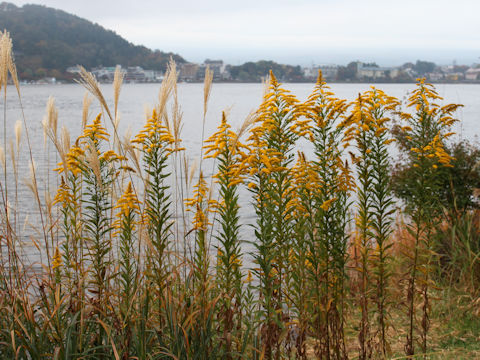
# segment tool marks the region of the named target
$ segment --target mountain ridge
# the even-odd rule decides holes
[[[171,56],[178,63],[186,62],[184,58],[177,54],[164,52],[159,50],[154,51],[142,45],[135,45],[114,32],[88,20],[61,10],[40,5],[26,4],[21,7],[3,1],[0,5],[0,29],[8,31],[12,38],[17,67],[21,78],[39,78],[45,76],[54,76],[58,78],[69,76],[64,72],[67,68],[78,64],[88,68],[99,66],[114,66],[118,64],[125,66],[140,66],[147,69],[164,71]]]

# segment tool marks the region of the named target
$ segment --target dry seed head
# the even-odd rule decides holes
[[[170,132],[173,133],[175,144],[175,150],[179,150],[179,145],[181,141],[180,136],[180,134],[182,126],[182,121],[183,115],[181,109],[179,105],[178,98],[177,85],[176,80],[173,87],[173,103],[172,107],[173,125],[173,131]]]
[[[65,126],[62,126],[61,131],[61,145],[62,143],[61,151],[60,155],[63,157],[64,155],[68,153],[69,150],[71,145],[70,138],[70,134],[68,130]]]
[[[0,41],[0,76],[1,82],[0,84],[2,87],[5,86],[5,92],[7,83],[9,66],[12,50],[12,44],[11,40],[7,31],[5,30],[2,34]]]
[[[15,124],[15,129],[14,127],[15,132],[16,146],[18,151],[20,143],[22,134],[22,124],[21,120],[17,120]]]
[[[88,151],[86,155],[86,159],[88,164],[89,164],[97,179],[97,183],[101,186],[102,186],[102,181],[100,167],[100,162],[99,158],[98,153],[93,142],[89,139],[88,140]]]
[[[189,175],[187,180],[187,184],[191,184],[193,180],[194,175],[196,171],[198,164],[197,160],[195,160],[191,165],[189,170],[188,173]],[[187,163],[185,163],[186,168],[187,167]]]
[[[58,113],[58,110],[55,105],[55,101],[53,97],[49,97],[48,102],[47,100],[46,116],[47,122],[46,120],[47,127],[50,131],[53,136],[52,140],[56,140],[57,138]]]
[[[239,138],[254,124],[256,119],[256,115],[255,112],[250,112],[245,119],[237,131],[237,138]]]
[[[206,115],[207,111],[209,97],[210,97],[212,81],[213,81],[213,71],[211,71],[209,67],[208,65],[205,71],[204,86],[204,120]]]
[[[36,165],[34,160],[32,158],[32,160],[29,165],[30,173],[30,177],[25,181],[27,186],[32,192],[37,199],[39,198],[38,193],[38,189],[36,181]]]
[[[132,129],[130,125],[129,125],[125,131],[124,140],[125,143],[130,143],[131,141],[132,133]]]
[[[90,104],[91,106],[92,98],[88,96],[88,91],[86,91],[83,99],[82,116],[82,131],[84,130],[88,121],[89,110]]]
[[[20,90],[17,72],[16,66],[13,58],[13,54],[11,54],[11,55],[8,62],[8,68],[13,82],[16,88],[18,94],[20,97]]]
[[[168,115],[168,112],[164,112],[163,116],[162,120],[163,119],[164,126],[165,126],[168,132],[168,133],[172,133],[172,129],[171,122]]]
[[[132,146],[132,142],[130,140],[130,134],[126,135],[125,136],[125,140],[124,138],[123,146],[126,156],[130,158],[132,160],[137,172],[141,177],[141,167],[139,159],[139,154],[140,156],[139,150],[135,148]]]
[[[12,80],[16,88],[18,94],[20,95],[19,83],[15,63],[14,61],[12,48],[13,48],[12,40],[9,33],[5,30],[2,34],[2,37],[0,41],[0,61],[2,73],[1,76],[2,80],[0,82],[0,91],[2,83],[3,84],[7,85],[8,73],[9,71],[12,78]]]
[[[183,126],[182,123],[183,114],[180,109],[176,100],[175,101],[173,115],[173,131],[172,131],[175,143],[175,150],[178,150],[181,142],[181,139],[180,134]]]
[[[89,72],[83,67],[79,65],[81,79],[77,82],[86,88],[100,103],[104,109],[107,113],[110,119],[113,121],[113,118],[111,114],[110,110],[100,89],[99,84],[93,74]]]
[[[160,88],[159,97],[158,113],[160,118],[165,111],[167,102],[170,96],[172,91],[176,86],[177,77],[176,66],[173,60],[171,59],[166,72]]]
[[[118,105],[119,97],[124,78],[124,73],[119,65],[117,65],[115,70],[114,77],[113,85],[114,95],[114,103],[115,119],[117,118],[118,114]]]
[[[49,191],[45,191],[44,197],[45,199],[45,205],[47,209],[47,213],[51,214],[51,212],[53,204],[53,200]]]
[[[67,164],[68,162],[65,156],[69,153],[70,149],[70,135],[68,129],[64,126],[62,126],[61,131],[61,136],[60,143],[57,143],[57,151],[58,151],[61,158],[63,164]],[[67,171],[68,167],[67,165],[64,170]]]

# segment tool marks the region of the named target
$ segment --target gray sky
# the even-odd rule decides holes
[[[199,0],[195,1],[183,0],[166,1],[162,0],[121,0],[113,1],[91,0],[39,0],[40,4],[61,9],[92,21],[114,31],[135,44],[142,44],[153,49],[177,52],[188,60],[200,62],[207,58],[220,58],[229,63],[238,64],[249,60],[270,59],[286,63],[306,65],[314,63],[345,63],[351,60],[373,61],[385,65],[396,65],[419,59],[435,61],[439,64],[480,62],[480,1],[476,0],[298,0]],[[9,0],[19,6],[32,1]]]

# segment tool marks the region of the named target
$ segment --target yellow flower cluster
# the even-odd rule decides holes
[[[129,182],[126,189],[122,195],[118,200],[116,205],[114,208],[120,210],[116,215],[120,218],[128,216],[133,212],[139,213],[140,211],[139,205],[140,203],[134,191],[133,190],[131,182]]]
[[[62,265],[62,261],[60,252],[58,246],[55,248],[55,252],[53,257],[52,266],[52,270],[54,270],[58,268]]]
[[[240,267],[242,266],[242,261],[240,257],[236,254],[234,253],[230,255],[228,263],[231,265],[234,265]],[[225,256],[224,252],[220,249],[218,249],[217,253],[217,257],[223,257]]]
[[[255,121],[256,125],[251,131],[251,136],[249,140],[258,139],[262,139],[278,127],[278,122],[281,118],[285,121],[284,128],[285,132],[291,132],[298,136],[305,135],[308,131],[308,120],[299,120],[300,116],[305,115],[304,108],[299,102],[297,98],[286,90],[280,87],[280,85],[271,71],[270,73],[270,83],[269,90],[264,96],[263,101],[256,113],[256,117]]]
[[[63,175],[61,178],[61,183],[57,191],[57,193],[54,199],[54,203],[53,204],[61,203],[63,208],[64,208],[68,207],[68,205],[73,203],[74,199],[70,188],[65,182]]]
[[[335,97],[333,93],[323,80],[321,71],[320,70],[315,87],[312,93],[302,107],[302,114],[308,119],[313,122],[313,126],[322,129],[328,126],[333,126],[336,121],[342,118],[348,108],[347,100],[342,100]],[[346,117],[336,126],[340,128],[346,128],[352,119]],[[313,135],[311,129],[308,129],[307,134],[313,142]]]
[[[157,113],[155,109],[154,109],[151,117],[147,121],[143,129],[131,142],[141,145],[141,149],[145,152],[150,153],[156,149],[165,149],[169,153],[175,151],[172,147],[175,141],[173,136],[169,130],[162,122],[159,118]],[[178,148],[177,151],[182,150],[182,148]]]
[[[89,149],[92,151],[96,151],[98,155],[98,160],[109,162],[125,160],[125,158],[116,154],[113,150],[109,150],[103,153],[100,152],[99,145],[100,140],[108,141],[109,135],[108,133],[101,123],[101,113],[94,120],[92,124],[86,126],[83,135],[78,138],[74,146],[71,147],[65,157],[65,165],[63,161],[58,163],[58,167],[54,170],[61,173],[71,172],[75,177],[82,171],[81,166],[85,159],[85,152],[93,145],[94,149]]]
[[[293,180],[292,186],[294,194],[288,208],[292,208],[292,216],[295,217],[301,217],[299,216],[308,217],[309,215],[301,198],[302,196],[301,192],[303,191],[311,195],[318,191],[321,182],[318,176],[318,173],[312,163],[306,160],[304,153],[298,152],[298,161],[292,170]]]
[[[66,165],[62,162],[58,163],[58,167],[53,170],[59,173],[66,173],[69,171],[75,176],[79,174],[81,171],[80,165],[83,161],[85,155],[85,151],[80,147],[77,140],[74,146],[71,147],[69,151],[65,156],[66,161]]]
[[[212,224],[208,222],[208,215],[212,208],[213,210],[217,205],[215,201],[209,198],[208,194],[208,188],[202,172],[201,171],[197,184],[193,187],[195,188],[193,198],[188,199],[184,200],[188,211],[190,211],[195,207],[195,213],[193,222],[194,230],[201,230],[206,231],[208,226]]]
[[[205,141],[205,158],[217,158],[222,157],[227,168],[223,170],[222,174],[216,174],[215,177],[225,176],[229,178],[229,186],[233,186],[242,183],[247,167],[247,156],[244,150],[249,150],[249,148],[240,142],[236,133],[231,130],[231,127],[228,123],[224,112],[222,114],[222,121],[216,132]]]
[[[444,145],[444,141],[455,133],[448,131],[457,120],[451,115],[462,105],[451,104],[441,107],[433,101],[438,100],[442,100],[431,84],[426,83],[424,79],[418,79],[419,83],[417,88],[409,98],[408,106],[414,108],[418,114],[415,117],[410,114],[404,113],[400,114],[401,118],[411,124],[401,128],[410,144],[410,151],[415,154],[420,159],[425,158],[434,160],[431,167],[436,168],[441,164],[443,166],[451,166],[452,157],[446,151]],[[427,130],[433,128],[435,136],[427,144],[415,143],[414,139],[416,130],[411,128],[425,127]],[[413,166],[419,167],[418,163]]]
[[[346,132],[345,141],[348,143],[354,139],[360,140],[365,134],[370,132],[377,138],[382,136],[389,129],[385,126],[392,119],[385,115],[395,111],[401,103],[394,97],[388,96],[381,90],[372,87],[372,89],[362,94],[360,94],[355,102],[351,117],[352,125]],[[393,140],[391,139],[386,139],[384,144],[390,144]],[[367,144],[358,144],[361,146],[367,146]]]
[[[101,123],[101,114],[99,114],[94,120],[92,124],[86,126],[84,132],[84,133],[81,138],[89,139],[95,143],[96,146],[99,142],[99,140],[103,140],[108,141],[109,134],[108,134],[106,130]]]
[[[441,140],[440,134],[437,134],[431,142],[427,145],[421,148],[413,147],[409,150],[412,152],[417,154],[418,158],[424,157],[430,159],[435,159],[444,166],[451,167],[451,161],[453,158],[446,152],[442,141]],[[432,165],[435,169],[438,167],[436,163]]]

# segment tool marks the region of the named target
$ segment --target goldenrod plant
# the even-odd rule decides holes
[[[389,239],[392,230],[393,214],[395,210],[393,206],[393,198],[390,185],[388,145],[392,142],[388,135],[388,127],[389,117],[399,104],[398,100],[388,96],[381,90],[373,88],[371,90],[359,95],[354,104],[354,109],[352,114],[353,126],[348,131],[348,137],[355,141],[356,153],[352,155],[357,171],[358,185],[356,193],[358,198],[357,202],[358,206],[356,217],[356,241],[359,259],[357,269],[360,275],[359,288],[359,304],[361,311],[361,318],[359,336],[360,352],[359,359],[368,359],[373,357],[386,358],[388,345],[386,339],[386,334],[388,322],[388,280],[390,276],[389,264],[390,260],[389,250],[391,246]],[[370,301],[376,308],[373,312]]]
[[[313,196],[313,217],[310,221],[311,225],[307,239],[308,250],[307,259],[311,291],[310,304],[311,314],[310,327],[315,339],[315,354],[318,359],[341,359],[347,356],[344,337],[345,313],[347,303],[346,272],[348,233],[347,225],[349,217],[348,208],[350,204],[349,195],[354,186],[350,168],[347,160],[342,158],[343,146],[348,146],[345,132],[351,122],[347,112],[348,106],[345,100],[336,98],[324,81],[320,71],[313,93],[309,97],[305,105],[304,111],[310,123],[306,134],[314,146],[315,157],[312,162],[312,169],[316,174],[317,184]]]
[[[215,159],[217,170],[215,177],[219,188],[218,203],[216,209],[218,216],[217,222],[218,232],[215,237],[218,242],[217,249],[216,280],[220,297],[218,313],[220,324],[219,330],[223,339],[223,356],[227,359],[237,358],[244,352],[242,334],[243,289],[242,272],[242,257],[240,227],[239,187],[242,183],[245,171],[242,161],[245,156],[245,146],[241,143],[239,138],[242,134],[236,134],[227,122],[226,115],[223,111],[221,123],[216,133],[206,140],[205,153],[206,157]]]
[[[410,356],[415,354],[416,332],[418,332],[419,342],[422,354],[426,354],[428,350],[428,334],[430,327],[430,317],[432,278],[432,266],[435,255],[433,251],[433,236],[441,211],[438,194],[439,188],[439,179],[437,175],[440,167],[451,166],[451,156],[445,151],[445,141],[452,135],[451,128],[456,121],[452,115],[460,105],[450,104],[441,107],[437,102],[442,99],[431,85],[420,79],[415,90],[408,99],[408,107],[412,111],[399,114],[405,123],[400,136],[404,136],[403,148],[413,166],[414,172],[413,176],[415,180],[411,182],[408,192],[406,210],[411,218],[411,223],[407,228],[415,240],[414,248],[406,251],[410,260],[408,265],[407,304],[409,324],[406,338],[405,353]]]
[[[138,244],[136,228],[140,219],[140,211],[139,202],[132,188],[131,182],[129,182],[124,192],[117,202],[115,208],[117,211],[114,227],[119,238],[118,271],[118,279],[119,283],[118,287],[122,294],[122,296],[116,304],[119,308],[118,315],[120,325],[122,343],[119,346],[119,355],[123,358],[130,358],[132,343],[132,330],[134,326],[133,320],[135,315],[137,288],[139,282],[137,278],[139,274],[135,248]]]
[[[289,263],[292,269],[288,288],[289,296],[291,300],[295,317],[293,321],[294,326],[291,332],[296,334],[296,338],[291,340],[293,349],[288,349],[292,352],[295,351],[295,356],[300,359],[307,359],[307,342],[308,334],[311,333],[311,315],[315,308],[315,301],[312,305],[311,297],[316,292],[312,290],[312,285],[315,283],[310,275],[312,268],[310,248],[309,244],[314,235],[315,213],[315,200],[316,194],[319,190],[320,183],[317,172],[312,162],[307,160],[304,153],[299,152],[297,162],[293,169],[293,185],[294,191],[292,216],[294,224],[294,242],[289,251]]]
[[[250,180],[249,187],[253,195],[253,202],[257,218],[254,226],[256,239],[253,243],[256,248],[254,259],[257,266],[256,273],[259,281],[258,290],[260,294],[261,308],[259,314],[260,320],[263,324],[259,330],[262,348],[261,352],[266,359],[271,359],[280,354],[281,348],[281,338],[284,331],[284,317],[288,316],[283,309],[286,280],[289,275],[288,260],[289,250],[292,244],[293,222],[290,213],[292,209],[292,174],[291,165],[294,159],[294,146],[300,134],[302,123],[298,122],[299,103],[297,99],[282,88],[272,73],[270,73],[269,86],[258,111],[255,123],[250,132],[249,145],[251,153],[248,159],[250,168]]]

